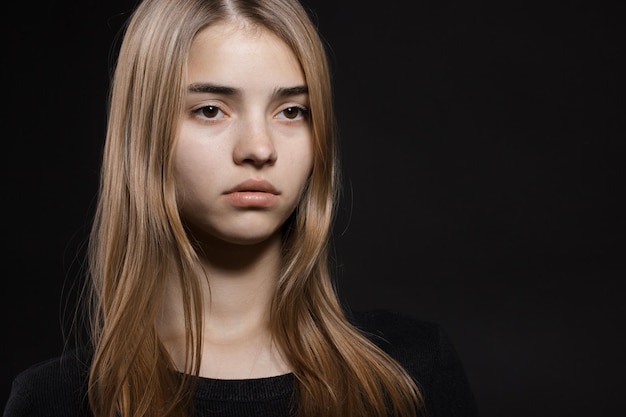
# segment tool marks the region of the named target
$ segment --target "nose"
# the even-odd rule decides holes
[[[234,162],[239,165],[246,164],[250,164],[256,167],[260,167],[274,164],[277,159],[277,152],[267,125],[262,121],[244,123],[239,132],[233,155]]]

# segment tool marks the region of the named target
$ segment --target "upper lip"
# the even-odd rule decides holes
[[[246,191],[251,192],[265,192],[278,195],[279,193],[277,189],[269,182],[265,180],[261,179],[249,179],[242,182],[231,188],[225,192],[227,194],[235,192],[242,192]]]

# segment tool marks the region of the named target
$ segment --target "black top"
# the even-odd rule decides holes
[[[474,398],[461,362],[450,340],[440,325],[423,321],[388,311],[371,311],[353,314],[352,322],[377,344],[404,366],[416,380],[426,401],[428,417],[477,417],[478,413]],[[5,408],[3,417],[71,417],[88,416],[85,389],[88,367],[88,358],[69,352],[60,357],[37,364],[20,373],[14,380],[11,394]],[[195,404],[198,416],[214,417],[291,417],[290,407],[294,384],[294,377],[291,373],[274,377],[238,380],[223,380],[201,377],[195,396]]]

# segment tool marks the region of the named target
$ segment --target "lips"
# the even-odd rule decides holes
[[[269,182],[265,180],[251,179],[245,181],[226,191],[225,194],[229,194],[237,192],[257,192],[268,193],[276,195],[280,194],[276,188]]]
[[[249,179],[235,186],[224,193],[227,202],[231,205],[240,209],[268,209],[278,204],[280,192],[268,181],[255,179]]]

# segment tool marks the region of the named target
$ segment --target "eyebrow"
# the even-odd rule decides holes
[[[210,83],[193,83],[188,86],[188,92],[193,93],[213,93],[234,96],[241,95],[241,90],[233,87],[223,86]],[[308,94],[308,86],[295,86],[293,87],[284,87],[276,88],[273,93],[273,96],[278,97],[286,97],[305,94]]]
[[[193,93],[216,93],[228,95],[236,95],[240,94],[239,90],[235,88],[231,87],[217,85],[209,83],[193,83],[188,86],[188,92]]]

